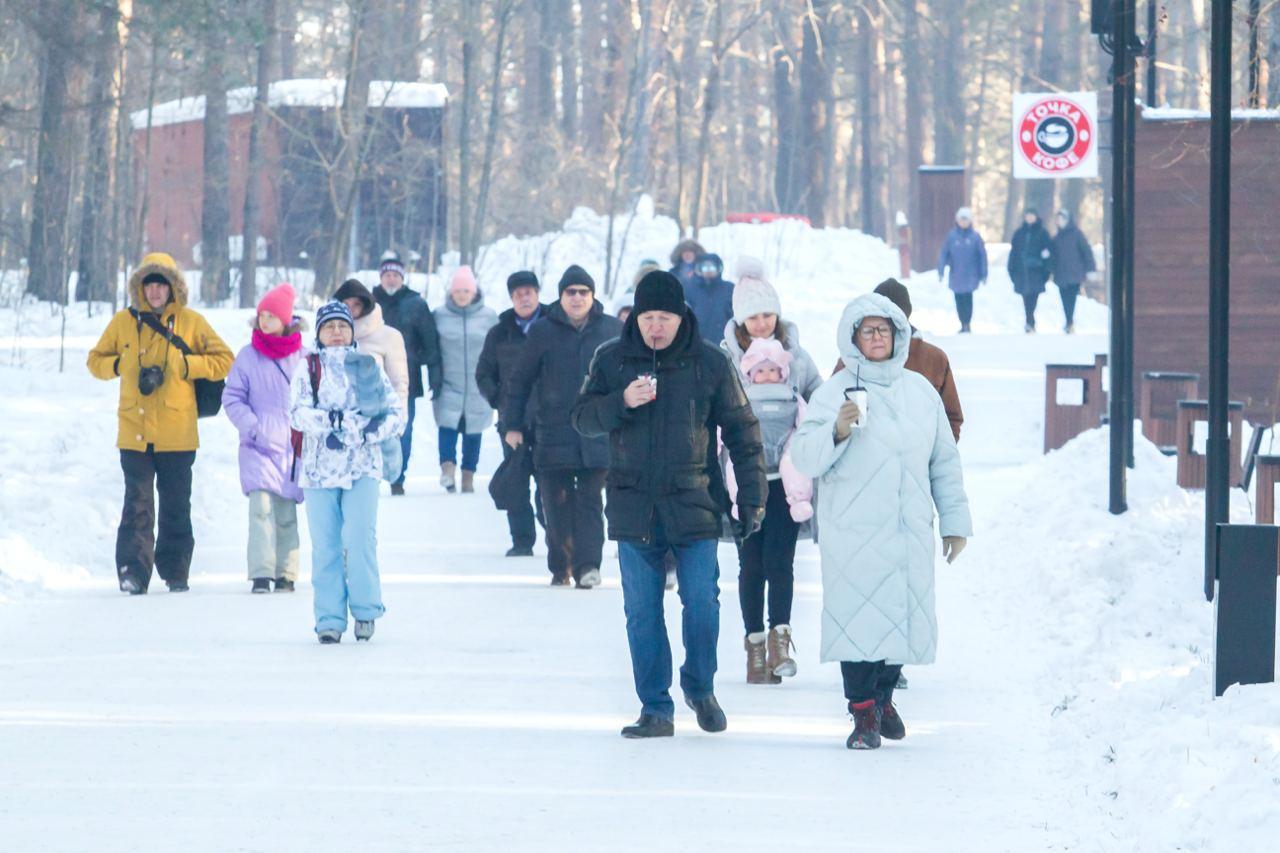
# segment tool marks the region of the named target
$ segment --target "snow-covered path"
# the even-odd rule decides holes
[[[802,544],[795,615],[801,674],[778,688],[746,687],[732,546],[723,548],[719,696],[730,720],[728,733],[708,737],[681,706],[675,740],[627,742],[616,733],[635,713],[615,560],[606,558],[605,587],[592,592],[548,588],[543,560],[506,560],[506,525],[483,494],[447,497],[433,484],[431,420],[420,422],[408,497],[381,504],[380,549],[388,613],[371,644],[320,647],[311,634],[309,586],[293,596],[250,596],[242,575],[243,527],[198,532],[191,594],[122,598],[105,575],[3,606],[0,617],[0,833],[11,850],[185,850],[638,849],[1007,850],[1062,849],[1094,836],[1093,816],[1067,813],[1049,739],[1049,710],[1029,687],[1043,667],[990,611],[981,556],[939,569],[940,658],[937,667],[911,669],[912,686],[899,701],[910,735],[874,754],[850,753],[837,667],[816,663],[819,598],[817,550]],[[962,447],[979,527],[999,513],[1001,496],[1020,483],[1015,467],[1039,455],[1044,362],[1089,359],[1105,343],[1097,338],[982,336],[948,340],[969,419]],[[109,513],[116,506],[118,485],[114,479],[92,486]],[[493,470],[498,446],[488,436],[481,470]],[[680,628],[671,594],[668,621],[676,649]],[[106,456],[98,474],[118,477]],[[96,543],[109,560],[110,540]]]

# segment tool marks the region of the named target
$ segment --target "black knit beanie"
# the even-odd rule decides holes
[[[507,288],[509,294],[513,294],[516,289],[523,287],[530,287],[540,291],[540,283],[536,274],[528,270],[521,270],[511,274],[507,280]]]
[[[909,318],[912,312],[912,306],[907,287],[893,277],[882,282],[875,288],[874,292],[887,298],[892,302]]]
[[[575,264],[569,266],[564,272],[559,282],[558,292],[561,296],[569,286],[586,286],[595,294],[595,284],[594,280],[587,271]]]
[[[680,281],[671,273],[661,270],[656,270],[648,273],[642,278],[636,287],[633,313],[636,317],[650,311],[662,311],[682,316],[687,312],[683,287]]]

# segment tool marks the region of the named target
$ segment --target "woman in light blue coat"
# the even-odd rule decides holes
[[[456,490],[457,444],[462,439],[461,492],[474,491],[474,474],[477,468],[483,431],[492,423],[494,411],[478,388],[476,373],[487,332],[498,323],[497,313],[485,305],[471,268],[463,265],[453,274],[444,305],[433,312],[440,343],[443,382],[433,398],[433,409],[438,429],[439,458],[441,465],[441,485],[450,493]]]
[[[845,366],[815,392],[791,444],[792,459],[798,471],[820,479],[817,511],[823,579],[821,660],[841,662],[845,693],[856,725],[846,744],[851,749],[877,749],[882,739],[904,738],[906,729],[891,700],[902,664],[932,664],[936,653],[937,629],[934,599],[935,505],[944,554],[950,563],[963,548],[972,528],[958,451],[940,396],[924,376],[905,370],[912,330],[904,314],[887,298],[872,293],[854,300],[845,309],[838,328],[838,344]]]

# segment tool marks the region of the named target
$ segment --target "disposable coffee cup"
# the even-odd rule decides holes
[[[656,399],[658,382],[657,376],[650,374],[643,374],[640,378],[644,379],[648,381]]]
[[[865,427],[867,422],[869,395],[866,388],[847,388],[844,393],[845,399],[856,403],[860,411],[860,416],[852,425],[854,429],[861,429]]]

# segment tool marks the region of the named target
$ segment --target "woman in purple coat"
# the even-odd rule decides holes
[[[988,274],[988,260],[984,242],[973,226],[973,215],[970,208],[962,207],[957,211],[955,219],[956,225],[948,234],[941,249],[938,267],[938,278],[942,282],[946,269],[950,268],[949,287],[953,291],[962,333],[969,333],[971,329],[974,292],[986,281]]]
[[[251,342],[238,353],[227,379],[223,397],[223,409],[240,434],[239,464],[242,489],[249,499],[248,573],[253,593],[270,593],[274,581],[276,592],[293,592],[298,570],[300,545],[297,524],[297,504],[303,500],[290,425],[290,381],[302,357],[301,320],[293,316],[295,294],[290,284],[282,284],[267,293],[259,304]]]

